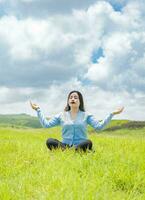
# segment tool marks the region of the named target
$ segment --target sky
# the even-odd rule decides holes
[[[30,108],[29,100],[39,105],[45,116],[52,116],[62,111],[66,105],[68,93],[73,90],[77,90],[81,92],[84,98],[85,109],[99,119],[103,119],[111,112],[124,105],[124,112],[114,117],[116,119],[145,120],[145,22],[145,8],[143,0],[78,0],[0,0],[0,114],[15,114],[24,113],[36,116],[36,112]]]

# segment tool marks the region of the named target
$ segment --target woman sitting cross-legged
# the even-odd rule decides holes
[[[93,126],[92,127],[96,130],[100,130],[104,128],[111,120],[114,115],[119,114],[123,111],[123,107],[109,114],[104,120],[100,122],[96,120],[94,116],[86,112],[85,111],[84,105],[83,98],[82,94],[78,91],[71,91],[68,96],[67,100],[67,104],[63,112],[60,113],[56,115],[52,118],[48,120],[45,118],[39,106],[30,102],[31,106],[34,110],[36,110],[39,120],[43,127],[48,128],[53,127],[58,125],[62,126],[62,141],[52,138],[50,138],[45,142],[49,150],[60,148],[63,150],[67,148],[75,148],[76,151],[81,150],[85,152],[87,149],[92,150],[92,141],[88,139],[87,132],[87,125]]]

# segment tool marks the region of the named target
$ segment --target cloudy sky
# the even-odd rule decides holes
[[[68,93],[72,90],[78,90],[83,94],[85,103],[86,110],[95,115],[97,119],[102,119],[109,113],[121,106],[126,106],[123,113],[114,118],[119,119],[145,120],[145,20],[145,8],[143,0],[69,0],[0,0],[0,114],[15,113],[26,113],[32,115],[36,115],[35,111],[30,108],[29,100],[39,105],[42,109],[45,115],[52,116],[62,111],[66,103]]]

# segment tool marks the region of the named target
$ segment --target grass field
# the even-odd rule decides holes
[[[50,152],[46,147],[45,142],[48,137],[53,137],[61,140],[60,127],[48,129],[28,129],[0,128],[0,200],[54,200],[58,199],[63,200],[145,200],[145,128],[133,130],[124,129],[120,130],[106,132],[104,131],[97,134],[90,134],[89,137],[93,142],[94,153],[75,153],[73,149],[70,149],[65,151],[57,150]]]

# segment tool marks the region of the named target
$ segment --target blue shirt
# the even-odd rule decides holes
[[[59,125],[62,127],[62,138],[63,138],[62,142],[71,146],[74,145],[76,145],[82,142],[88,138],[87,133],[87,126],[88,124],[94,128],[96,130],[100,130],[104,128],[111,120],[113,116],[113,114],[112,113],[107,116],[104,120],[100,122],[92,115],[86,112],[81,111],[79,110],[77,114],[77,116],[75,120],[72,120],[71,117],[70,111],[65,111],[58,114],[51,118],[52,119],[47,120],[44,116],[40,108],[38,108],[37,111],[37,115],[40,122],[43,127],[48,128],[53,127]]]

